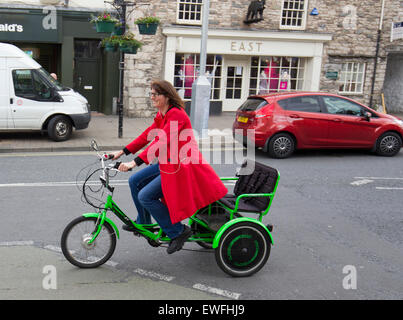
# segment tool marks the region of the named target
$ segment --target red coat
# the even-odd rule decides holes
[[[206,162],[199,150],[193,132],[189,118],[184,110],[179,108],[173,107],[168,111],[164,117],[158,112],[152,125],[145,130],[142,134],[125,147],[132,153],[135,153],[148,144],[150,144],[138,156],[149,165],[157,156],[159,163],[164,200],[169,210],[172,223],[181,221],[191,216],[198,210],[224,197],[228,193],[226,188],[211,166]]]

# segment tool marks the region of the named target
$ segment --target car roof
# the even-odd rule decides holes
[[[279,92],[262,95],[252,95],[247,98],[260,98],[268,100],[269,99],[276,99],[292,97],[298,96],[311,95],[324,95],[339,96],[339,95],[331,93],[325,92],[305,91],[298,91],[294,92]]]

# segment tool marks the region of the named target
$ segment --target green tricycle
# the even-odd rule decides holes
[[[186,242],[194,242],[206,249],[214,250],[217,264],[226,273],[235,277],[249,276],[257,272],[264,266],[268,259],[273,241],[272,234],[272,225],[263,225],[262,218],[269,212],[280,178],[279,172],[275,169],[257,162],[246,160],[234,178],[221,178],[222,181],[235,181],[233,193],[199,210],[187,220],[193,234]],[[92,140],[91,145],[96,152],[101,164],[101,168],[91,169],[82,183],[82,196],[87,203],[98,210],[93,213],[86,213],[70,222],[64,230],[61,239],[61,247],[63,254],[68,261],[79,268],[96,268],[109,260],[114,252],[119,235],[119,231],[116,225],[107,215],[111,212],[126,225],[130,226],[134,235],[145,238],[152,247],[158,247],[165,244],[169,244],[171,240],[163,231],[158,224],[138,224],[127,216],[113,200],[114,187],[110,185],[111,180],[118,172],[119,163],[106,163],[113,156],[100,153],[96,142]],[[102,200],[96,201],[91,192],[97,192],[102,193]]]

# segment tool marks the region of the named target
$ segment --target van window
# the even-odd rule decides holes
[[[319,102],[318,97],[314,96],[299,96],[301,97],[297,97],[285,99],[278,101],[278,104],[285,110],[295,111],[310,112],[321,112],[321,110]]]
[[[14,91],[16,96],[28,99],[42,101],[48,101],[52,99],[51,89],[50,85],[44,82],[38,73],[34,70],[13,70],[12,72],[14,87]]]
[[[239,108],[238,110],[241,111],[255,111],[260,109],[268,104],[266,100],[257,98],[250,98],[252,99],[247,99]]]

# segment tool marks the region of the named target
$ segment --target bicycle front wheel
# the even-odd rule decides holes
[[[62,235],[61,242],[61,247],[63,254],[68,261],[74,265],[81,268],[94,268],[106,263],[112,255],[116,246],[116,236],[115,232],[110,224],[106,222],[102,225],[102,228],[96,239],[91,244],[90,241],[98,227],[97,224],[97,218],[91,217],[83,217],[83,216],[75,219],[67,225]]]

